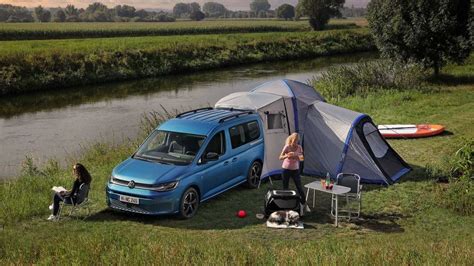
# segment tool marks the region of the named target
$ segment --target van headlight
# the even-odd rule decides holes
[[[153,187],[152,190],[161,192],[174,190],[178,185],[179,183],[179,181],[175,181],[173,182],[166,183],[160,184],[158,185]]]

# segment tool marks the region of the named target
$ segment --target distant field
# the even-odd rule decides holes
[[[48,39],[92,38],[115,37],[150,36],[201,34],[241,33],[262,32],[283,32],[306,31],[311,30],[307,21],[260,20],[210,20],[197,22],[193,21],[162,22],[156,23],[132,23],[128,22],[122,23],[118,22],[114,23],[109,22],[101,23],[0,23],[0,40],[25,40]],[[339,19],[330,21],[329,29],[353,28],[364,24],[365,19]]]
[[[310,38],[318,36],[340,36],[353,33],[367,35],[367,29],[352,29],[354,30],[313,32],[276,32],[260,33],[238,34],[222,34],[182,36],[156,36],[109,38],[90,38],[78,39],[56,40],[39,40],[9,41],[1,42],[0,49],[0,65],[4,59],[10,55],[25,55],[29,54],[42,55],[60,52],[64,54],[69,54],[75,52],[92,52],[134,50],[167,50],[165,49],[175,50],[179,47],[192,47],[194,48],[216,46],[214,47],[232,47],[244,44],[255,44],[259,42],[292,41],[297,41],[303,38]]]

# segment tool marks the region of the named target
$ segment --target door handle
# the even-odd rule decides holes
[[[225,166],[229,164],[229,163],[230,162],[226,161],[222,164]]]
[[[238,158],[236,157],[232,159],[232,163],[233,162],[237,161]]]

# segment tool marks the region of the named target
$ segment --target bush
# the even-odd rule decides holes
[[[424,80],[427,76],[423,69],[416,65],[405,66],[403,65],[390,63],[384,60],[378,60],[380,61],[364,62],[353,65],[332,67],[326,72],[319,77],[314,77],[311,81],[312,85],[328,100],[336,100],[353,95],[364,95],[370,92],[380,90],[397,90],[420,89]]]

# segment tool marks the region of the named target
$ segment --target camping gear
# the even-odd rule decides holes
[[[285,210],[291,210],[295,211],[299,213],[300,211],[300,198],[296,191],[292,190],[269,190],[265,196],[264,207],[264,212],[267,217],[272,213],[276,211]]]
[[[244,218],[248,215],[247,214],[245,210],[240,210],[237,212],[237,216],[240,218]]]
[[[378,128],[383,137],[388,138],[412,138],[425,137],[432,136],[440,134],[444,131],[445,127],[441,125],[431,124],[419,124],[417,125],[379,125]]]
[[[303,186],[307,188],[306,201],[308,201],[310,190],[313,190],[313,207],[315,207],[316,190],[317,191],[319,191],[332,194],[332,198],[336,195],[343,195],[351,191],[351,188],[349,187],[344,186],[340,185],[335,185],[334,184],[333,189],[327,189],[322,185],[320,181],[315,181]],[[333,213],[333,209],[334,209],[335,215],[334,214],[335,220],[335,225],[337,228],[338,224],[338,197],[335,197],[333,202],[331,204],[331,213]]]
[[[345,197],[346,205],[345,209],[339,209],[339,218],[346,218],[350,219],[354,217],[358,218],[360,215],[362,196],[362,185],[360,185],[360,176],[356,174],[350,173],[340,173],[337,177],[336,184],[350,188],[350,191],[342,195],[338,195],[334,194],[332,195],[331,214],[335,217],[335,211],[334,204],[336,199],[335,198],[340,196]],[[351,202],[356,202],[356,207],[354,208],[352,207]],[[345,213],[345,215],[341,215],[340,212]]]
[[[381,135],[369,116],[343,108],[326,103],[323,97],[312,87],[300,82],[285,79],[266,83],[248,92],[237,92],[224,97],[216,103],[215,108],[228,109],[251,110],[259,113],[264,125],[265,156],[261,179],[282,173],[281,163],[279,155],[286,139],[291,133],[296,132],[300,134],[300,143],[304,149],[305,161],[302,173],[308,175],[324,176],[327,172],[333,177],[342,172],[357,172],[361,177],[362,181],[367,183],[390,184],[394,183],[403,175],[409,172],[410,168],[403,160],[389,145]]]

